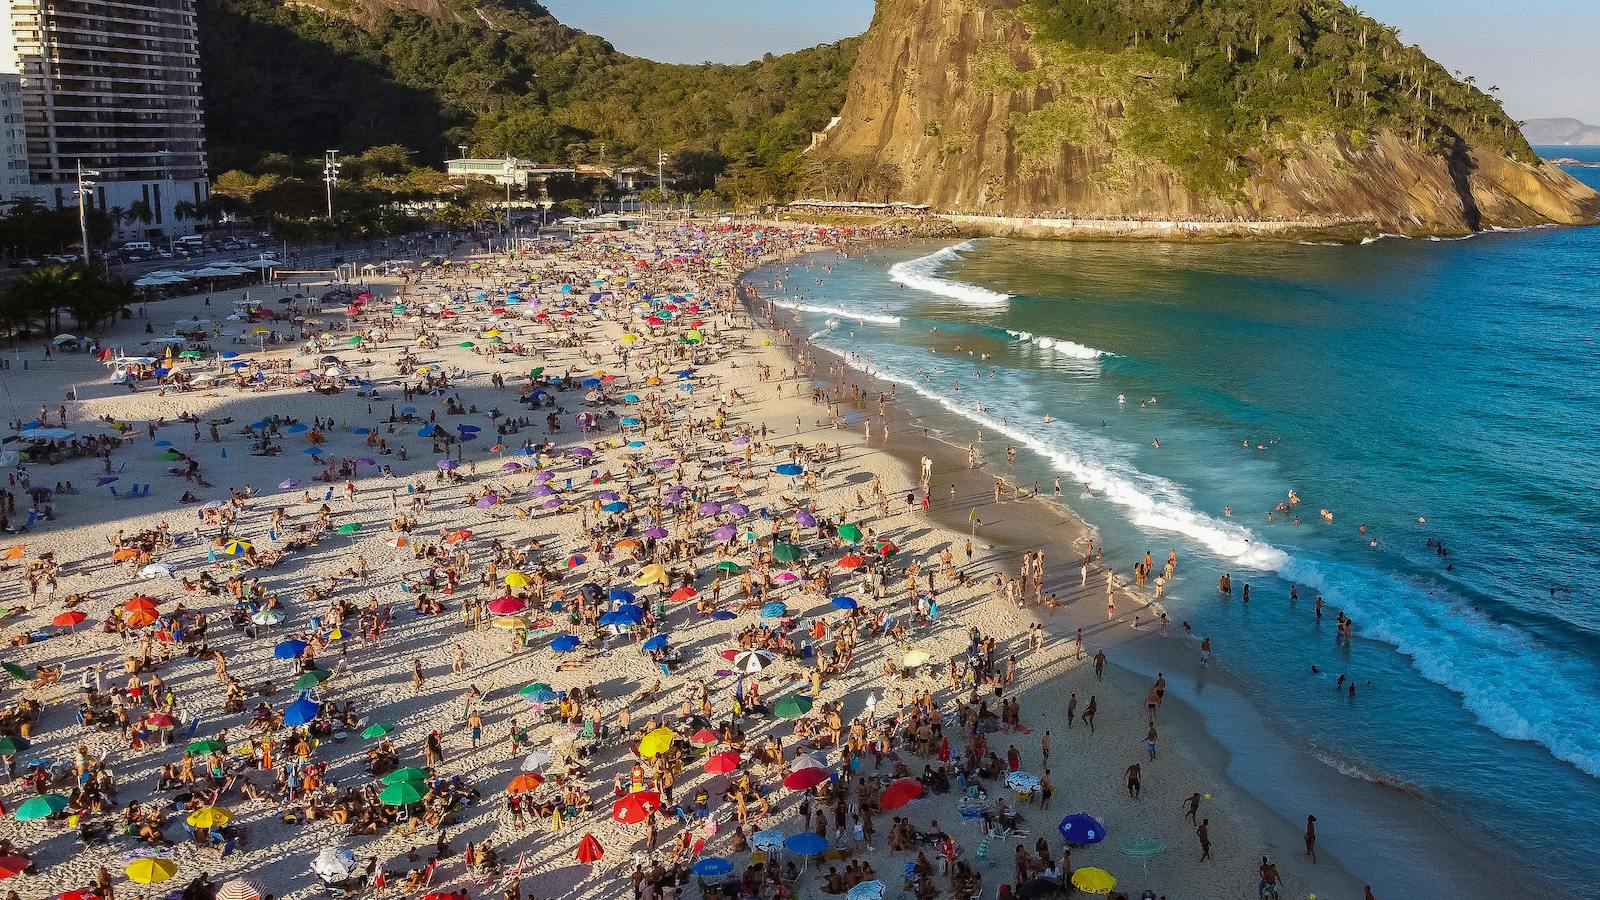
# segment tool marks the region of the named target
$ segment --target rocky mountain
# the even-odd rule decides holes
[[[1396,32],[1335,0],[880,0],[850,79],[841,121],[807,157],[811,194],[852,199],[898,199],[975,215],[1185,219],[1274,219],[1352,223],[1393,232],[1461,232],[1491,226],[1592,222],[1600,208],[1600,196],[1538,158],[1493,97],[1400,41]]]
[[[1589,125],[1573,118],[1542,118],[1527,120],[1522,125],[1522,131],[1527,140],[1534,145],[1600,145],[1600,126]]]

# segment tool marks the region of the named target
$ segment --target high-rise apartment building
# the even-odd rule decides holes
[[[78,167],[94,171],[91,205],[109,211],[149,211],[149,222],[125,216],[119,228],[124,237],[193,232],[194,221],[176,216],[178,203],[198,204],[208,194],[194,0],[5,0],[6,20],[0,24],[0,197],[35,196],[51,207],[77,206]]]

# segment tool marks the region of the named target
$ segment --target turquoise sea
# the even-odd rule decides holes
[[[1542,228],[1439,241],[1387,238],[1359,245],[972,242],[901,247],[752,273],[759,291],[791,307],[801,333],[891,380],[931,426],[962,447],[982,428],[990,462],[1017,446],[1016,477],[1046,492],[1059,475],[1066,503],[1096,529],[1109,559],[1126,575],[1137,557],[1176,549],[1181,563],[1164,605],[1173,622],[1190,622],[1195,639],[1173,626],[1163,648],[1143,647],[1152,668],[1201,635],[1212,636],[1227,686],[1187,677],[1176,692],[1219,719],[1254,723],[1225,736],[1239,780],[1290,820],[1349,801],[1343,816],[1318,814],[1323,841],[1385,896],[1446,896],[1455,854],[1487,860],[1538,897],[1560,882],[1569,896],[1600,893],[1600,862],[1589,845],[1600,806],[1600,441],[1600,228]],[[1291,747],[1322,770],[1307,778],[1273,778],[1277,760],[1249,758],[1266,745]],[[1335,645],[1335,610],[1354,617],[1354,644]],[[1542,153],[1600,160],[1600,148],[1559,148]],[[1600,168],[1572,168],[1575,177],[1600,187]],[[1340,673],[1357,681],[1356,698],[1333,686]],[[1225,571],[1236,583],[1231,599],[1215,589]],[[1319,593],[1328,604],[1320,624],[1312,613]]]

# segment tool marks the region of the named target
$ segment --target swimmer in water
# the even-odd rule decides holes
[[[1050,424],[1053,420],[1051,415],[1045,414],[1043,417],[1043,422],[1046,424]]]
[[[1159,449],[1161,445],[1158,437],[1153,440],[1153,446],[1158,449]]]
[[[1126,398],[1125,394],[1119,393],[1117,397],[1117,402],[1120,404],[1126,404]]]

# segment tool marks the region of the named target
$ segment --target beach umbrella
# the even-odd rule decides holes
[[[342,881],[355,871],[358,864],[354,853],[346,847],[330,847],[321,851],[311,864],[312,871],[330,882]]]
[[[646,820],[650,812],[660,809],[660,795],[653,791],[640,791],[629,794],[613,804],[612,819],[624,824],[637,824]]]
[[[382,723],[376,723],[366,727],[360,735],[365,739],[374,739],[386,736],[394,731],[396,726],[392,724]]]
[[[231,540],[224,547],[221,551],[223,555],[233,557],[242,556],[249,551],[253,549],[253,545],[249,541]]]
[[[750,842],[753,848],[769,852],[774,852],[783,848],[786,835],[775,828],[754,833],[751,837]]]
[[[846,892],[846,900],[882,900],[885,894],[885,886],[881,881],[873,880],[859,883]]]
[[[718,571],[730,574],[739,574],[743,572],[743,568],[737,563],[730,560],[725,560],[716,565]]]
[[[489,611],[497,615],[512,615],[523,611],[527,606],[526,601],[508,595],[492,600],[488,605]]]
[[[140,555],[138,550],[131,548],[122,548],[115,551],[111,554],[111,562],[119,562],[131,559],[136,558]]]
[[[693,587],[685,586],[674,591],[670,596],[671,600],[677,602],[684,602],[697,596],[697,591]]]
[[[580,646],[581,642],[579,638],[574,635],[568,634],[563,634],[554,638],[551,643],[551,647],[555,652],[562,653],[569,653],[574,651]]]
[[[1074,813],[1064,817],[1058,825],[1058,829],[1062,836],[1071,844],[1083,846],[1097,844],[1105,839],[1105,828],[1095,819],[1087,813]]]
[[[618,513],[626,510],[630,507],[627,503],[620,501],[615,501],[603,504],[601,508],[603,512],[612,513]]]
[[[284,712],[283,719],[284,724],[292,727],[296,727],[313,721],[319,713],[321,704],[302,696],[287,707]]]
[[[147,884],[154,884],[167,881],[176,873],[177,867],[176,863],[166,859],[158,858],[141,858],[133,861],[126,866],[124,871],[128,878],[136,883]]]
[[[315,669],[307,671],[296,679],[292,686],[295,691],[308,691],[316,689],[324,682],[332,677],[332,673],[326,670]]]
[[[1140,860],[1145,879],[1148,880],[1148,860],[1166,850],[1166,845],[1160,841],[1150,838],[1137,838],[1124,845],[1121,849],[1124,855]]]
[[[831,598],[830,602],[836,609],[843,610],[855,610],[858,606],[857,601],[847,596],[838,596]]]
[[[8,662],[0,665],[1,668],[14,679],[20,681],[32,681],[35,675],[23,667]]]
[[[837,565],[842,568],[849,570],[853,570],[859,568],[864,561],[862,556],[854,554],[849,554],[842,557],[837,561]]]
[[[379,780],[385,787],[404,782],[409,782],[419,784],[425,783],[429,777],[426,770],[416,767],[406,767],[393,771]]]
[[[350,522],[342,524],[336,529],[339,534],[343,535],[347,535],[355,533],[360,530],[360,523]]]
[[[442,470],[452,470],[458,468],[459,464],[456,460],[449,458],[442,458],[436,461],[436,467]]]
[[[644,586],[655,584],[663,584],[669,582],[670,578],[667,573],[664,566],[657,564],[651,564],[643,567],[634,582],[635,585]]]
[[[125,620],[130,627],[137,628],[141,628],[151,624],[157,621],[157,616],[154,612],[143,609],[136,609],[126,615]]]
[[[714,878],[729,874],[733,871],[733,865],[729,860],[719,857],[706,857],[696,862],[692,868],[693,873],[703,878]]]
[[[31,797],[20,804],[15,811],[15,818],[20,821],[33,821],[47,818],[59,813],[67,807],[69,800],[67,796],[62,794],[51,793]]]
[[[149,564],[145,566],[140,570],[139,574],[142,579],[148,580],[160,577],[164,577],[171,578],[175,577],[175,567],[169,563],[159,562]]]
[[[704,764],[705,771],[715,774],[725,774],[733,771],[741,764],[741,757],[738,752],[729,750],[715,754],[708,758]]]
[[[903,665],[909,668],[916,668],[926,663],[931,659],[930,654],[923,650],[917,649],[912,649],[905,653],[902,660]]]
[[[780,601],[771,601],[761,607],[760,612],[761,617],[766,618],[778,618],[786,615],[788,611],[786,605]]]
[[[773,548],[772,554],[774,558],[781,562],[793,562],[797,560],[801,557],[802,553],[799,547],[789,543],[778,543]]]
[[[0,735],[0,756],[14,756],[31,746],[29,739],[16,735]]]
[[[146,717],[145,721],[151,726],[158,729],[169,729],[175,727],[178,723],[174,717],[165,713],[156,713]]]
[[[416,782],[402,781],[386,786],[379,796],[381,801],[388,806],[405,806],[422,801],[423,793],[421,788]]]
[[[76,610],[69,610],[55,616],[52,620],[52,625],[60,627],[72,628],[86,620],[87,616],[84,612]]]
[[[852,523],[848,523],[840,526],[838,530],[838,534],[840,538],[849,542],[854,543],[858,542],[863,538],[863,533],[858,525]]]
[[[214,739],[205,739],[189,743],[186,748],[186,753],[196,755],[202,755],[215,752],[224,753],[228,750],[226,742]]]
[[[781,464],[774,469],[778,474],[791,477],[795,477],[803,474],[804,468],[797,464]]]
[[[899,547],[890,541],[885,540],[877,543],[876,548],[876,552],[885,557],[891,556],[898,552]]]
[[[537,774],[524,772],[514,777],[507,788],[507,795],[517,795],[531,792],[543,785],[545,778]]]
[[[667,751],[678,735],[670,728],[660,727],[646,734],[640,742],[639,749],[639,755],[646,758],[651,758]]]
[[[879,801],[881,810],[891,810],[900,808],[912,801],[920,798],[923,794],[923,788],[920,782],[913,778],[903,778],[893,782],[883,789]]]
[[[813,707],[813,702],[810,698],[800,694],[789,694],[777,701],[774,707],[774,712],[782,718],[796,718],[810,712]]]
[[[816,832],[806,831],[791,836],[784,841],[785,849],[804,856],[811,856],[823,853],[828,849],[828,841]]]
[[[736,526],[732,525],[722,525],[713,532],[713,538],[719,542],[723,542],[733,540],[737,535],[738,531]]]
[[[284,621],[286,617],[282,610],[277,608],[264,608],[250,615],[251,621],[259,625],[269,626],[278,624]]]
[[[531,579],[525,574],[519,571],[513,571],[506,574],[503,578],[503,582],[509,587],[518,588],[527,586],[531,583]]]
[[[194,828],[208,831],[225,825],[234,818],[233,814],[229,811],[220,807],[212,806],[198,808],[186,818],[187,823]]]
[[[299,480],[291,478],[280,482],[278,486],[280,489],[287,490],[297,487],[302,483]]]
[[[502,616],[494,619],[491,624],[495,627],[504,630],[528,630],[529,624],[526,620],[519,617],[511,616]]]
[[[666,538],[669,533],[667,530],[658,526],[645,529],[644,535],[649,538],[656,539]]]
[[[553,692],[550,685],[542,682],[536,682],[525,686],[518,691],[518,694],[526,698]]]
[[[665,650],[668,645],[668,636],[663,634],[658,634],[648,639],[641,645],[642,649],[648,652]]]
[[[266,890],[254,882],[241,878],[235,878],[223,883],[216,894],[216,900],[259,900],[266,895]]]
[[[603,848],[599,841],[590,833],[585,833],[580,841],[576,850],[576,858],[580,863],[592,865],[600,860],[604,854]]]
[[[732,661],[735,671],[745,674],[753,674],[764,669],[773,663],[775,658],[770,652],[762,650],[747,650],[737,653]]]
[[[1024,771],[1015,771],[1007,774],[1004,780],[1004,784],[1013,791],[1024,794],[1031,793],[1041,787],[1041,782],[1037,775]]]
[[[281,660],[290,660],[298,658],[305,653],[309,645],[304,641],[297,639],[288,639],[278,643],[274,648],[274,658]]]
[[[89,889],[74,889],[76,890],[66,892],[58,896],[58,900],[103,900],[98,894]],[[12,858],[20,859],[17,856]],[[24,864],[28,861],[23,860]]]
[[[531,751],[523,760],[521,765],[522,771],[536,771],[548,765],[552,758],[552,752],[546,749]]]
[[[784,787],[798,791],[808,790],[830,779],[827,769],[809,767],[792,771],[783,779]]]
[[[1096,867],[1082,867],[1073,871],[1071,878],[1072,885],[1087,894],[1096,895],[1107,895],[1115,888],[1117,881],[1111,874],[1104,870]]]

